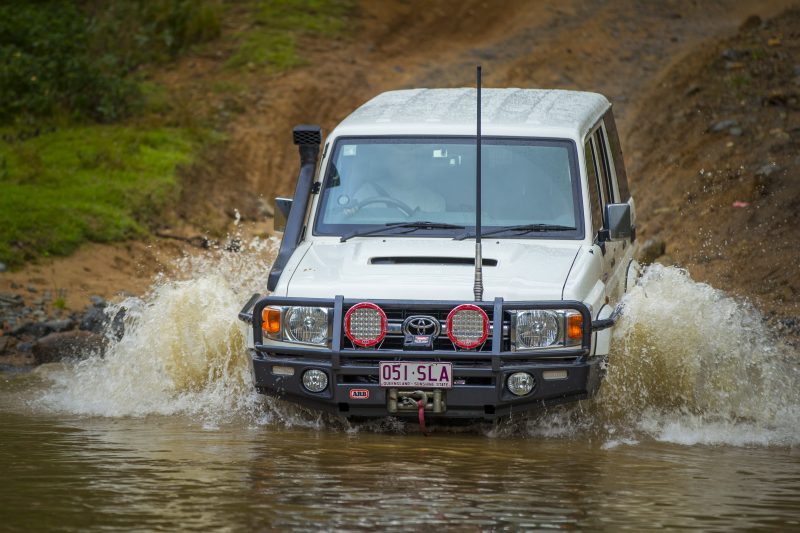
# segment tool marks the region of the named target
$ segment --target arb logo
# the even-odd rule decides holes
[[[369,399],[369,390],[365,389],[350,389],[349,394],[350,399],[357,400]]]

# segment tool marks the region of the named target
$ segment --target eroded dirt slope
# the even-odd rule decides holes
[[[636,123],[649,123],[650,131],[645,134],[629,131],[631,171],[639,178],[637,190],[644,235],[664,238],[669,256],[697,277],[717,286],[752,298],[765,310],[789,317],[785,325],[796,330],[800,291],[800,56],[800,9],[794,9],[765,22],[751,18],[735,36],[703,48],[669,70],[645,98],[655,104],[638,113]]]

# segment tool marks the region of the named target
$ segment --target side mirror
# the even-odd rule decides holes
[[[286,228],[287,222],[293,201],[291,198],[276,197],[274,200],[274,230],[283,232]]]
[[[610,241],[614,241],[630,239],[632,235],[631,206],[627,203],[622,203],[618,204],[608,204],[605,209],[606,219],[607,223],[608,237]]]

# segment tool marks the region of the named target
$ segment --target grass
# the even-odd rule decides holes
[[[13,267],[40,256],[68,254],[86,239],[101,242],[122,239],[143,234],[160,213],[161,208],[177,194],[176,168],[191,161],[198,139],[186,130],[162,128],[143,131],[132,126],[110,125],[88,125],[63,128],[23,140],[0,143],[0,260]],[[11,139],[11,130],[0,130],[7,140]]]
[[[69,254],[85,241],[106,242],[144,235],[163,213],[163,208],[179,197],[180,189],[176,168],[194,161],[206,143],[224,138],[212,129],[219,125],[196,100],[198,93],[149,81],[146,73],[220,38],[232,3],[222,0],[109,0],[105,2],[70,2],[63,0],[43,0],[0,6],[0,260],[14,269],[43,256]],[[253,21],[249,29],[236,37],[239,47],[225,64],[234,67],[257,65],[283,70],[305,63],[297,51],[296,40],[302,34],[333,36],[342,33],[355,0],[249,0],[246,6]],[[209,87],[214,95],[245,94],[249,89],[247,84],[212,80]],[[240,112],[233,98],[226,109]]]
[[[346,17],[352,8],[353,0],[262,0],[254,4],[255,11],[254,25],[243,34],[238,50],[230,57],[227,63],[229,67],[269,67],[276,70],[285,70],[305,63],[296,50],[297,37],[301,34],[311,34],[331,37],[343,33],[346,27]]]

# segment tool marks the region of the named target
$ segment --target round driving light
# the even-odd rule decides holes
[[[487,315],[484,310],[475,305],[469,304],[462,304],[453,309],[449,314],[447,318],[448,337],[457,346],[464,349],[471,349],[481,345],[485,342],[488,336],[489,326],[489,320]]]
[[[516,346],[519,348],[539,348],[551,346],[559,340],[559,317],[555,312],[544,310],[532,310],[528,311],[521,311],[516,314],[516,321],[515,325],[516,335]]]
[[[328,339],[328,309],[316,307],[291,307],[287,313],[285,319],[286,329],[285,333],[289,340],[302,343],[315,344],[325,344]]]
[[[355,305],[348,310],[345,316],[345,333],[354,345],[362,347],[368,347],[373,346],[382,341],[386,333],[387,319],[383,310],[375,304],[367,302],[362,302]]]
[[[533,389],[535,385],[534,377],[530,374],[525,372],[517,372],[509,376],[507,382],[507,386],[510,392],[517,396],[523,396],[529,394]]]
[[[304,387],[309,391],[315,393],[322,392],[327,387],[328,381],[328,377],[326,373],[317,369],[311,369],[305,371],[302,376],[302,382]]]

